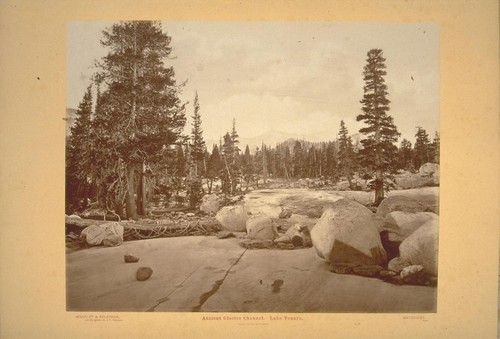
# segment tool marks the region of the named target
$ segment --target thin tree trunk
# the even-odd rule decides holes
[[[146,203],[146,199],[145,178],[145,168],[146,166],[144,162],[142,164],[142,169],[140,177],[140,179],[138,187],[138,191],[137,202],[138,202],[137,207],[138,207],[137,211],[139,215],[144,215],[145,213],[146,207],[145,209]]]
[[[350,190],[354,190],[354,188],[352,182],[352,177],[350,173],[347,173],[347,179],[349,184]]]
[[[384,199],[384,195],[383,178],[382,172],[379,168],[377,171],[376,169],[376,180],[377,180],[379,184],[380,185],[376,187],[375,196],[375,204],[377,205]]]
[[[137,212],[136,203],[134,195],[135,191],[134,182],[135,169],[132,165],[128,165],[127,168],[127,185],[126,206],[126,210],[127,218],[136,220],[138,219]]]
[[[233,182],[231,173],[228,166],[227,159],[224,155],[224,159],[225,165],[228,175],[230,183],[230,194],[232,197],[233,193]]]

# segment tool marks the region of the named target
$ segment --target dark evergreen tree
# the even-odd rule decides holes
[[[289,146],[287,144],[284,148],[284,154],[283,159],[284,157],[283,163],[283,167],[285,174],[285,178],[289,179],[290,178],[293,176],[293,162],[292,157]]]
[[[236,130],[236,122],[234,118],[233,119],[233,123],[231,133],[231,139],[233,147],[233,152],[232,150],[233,157],[233,161],[236,162],[237,161],[241,151],[239,148],[239,136]]]
[[[304,162],[304,156],[302,146],[300,141],[296,140],[294,145],[293,154],[293,176],[297,178],[301,178],[303,176]]]
[[[208,161],[207,168],[207,174],[206,174],[208,181],[208,191],[209,195],[212,191],[212,188],[214,180],[218,177],[219,177],[224,167],[223,166],[222,160],[217,145],[213,145],[212,153],[211,154]]]
[[[440,136],[438,132],[435,132],[435,135],[432,144],[432,161],[437,164],[441,163],[440,162]]]
[[[247,189],[249,185],[253,180],[253,176],[254,174],[252,156],[251,158],[250,150],[248,145],[246,145],[246,146],[242,161],[242,169],[244,181],[246,182],[247,187]]]
[[[186,158],[185,156],[183,147],[180,145],[176,145],[175,166],[174,164],[175,172],[172,174],[177,177],[181,177],[181,178],[186,176]]]
[[[425,129],[421,127],[417,127],[417,132],[415,135],[416,139],[414,147],[414,156],[413,160],[416,171],[425,163],[433,161],[432,150],[431,143],[430,145],[429,137]]]
[[[200,109],[198,97],[198,93],[196,92],[193,105],[194,107],[194,113],[192,117],[193,120],[192,125],[191,143],[190,147],[191,151],[191,155],[194,167],[194,175],[197,176],[199,175],[199,169],[203,168],[203,163],[205,148],[205,142],[203,138],[203,131],[201,125],[201,116],[199,111]]]
[[[103,32],[101,44],[109,49],[109,53],[102,60],[100,64],[101,71],[96,77],[97,83],[104,83],[107,87],[102,94],[101,110],[102,118],[107,134],[107,144],[112,146],[107,151],[117,155],[126,170],[127,176],[126,205],[127,217],[137,219],[137,207],[135,199],[136,187],[136,170],[144,168],[145,163],[159,161],[164,155],[164,149],[178,141],[185,124],[185,109],[178,97],[178,87],[174,79],[174,71],[172,67],[165,67],[164,60],[171,54],[170,37],[163,33],[160,22],[146,21],[125,21],[113,25]]]
[[[362,121],[367,125],[359,130],[367,137],[361,141],[363,147],[360,151],[360,157],[361,165],[368,170],[374,175],[374,179],[370,183],[370,187],[375,190],[375,204],[379,204],[384,197],[384,190],[389,189],[389,183],[385,180],[388,173],[394,168],[397,148],[394,144],[397,140],[400,134],[394,124],[392,116],[388,115],[390,101],[387,98],[387,88],[384,77],[386,73],[385,57],[384,59],[382,49],[372,49],[367,54],[367,63],[364,67],[363,78],[365,82],[364,88],[364,95],[361,101],[362,105],[362,113],[357,116],[357,121]]]
[[[71,133],[67,141],[66,150],[66,201],[68,213],[86,208],[89,195],[91,167],[90,158],[90,147],[92,104],[91,86],[89,86],[86,91],[82,100],[76,112],[75,123],[70,129]]]
[[[413,158],[413,152],[411,142],[406,139],[402,139],[400,147],[398,151],[398,169],[407,170],[407,171],[411,171],[413,170],[413,166],[412,162]]]
[[[348,136],[348,131],[343,120],[341,120],[339,133],[339,137],[338,166],[339,172],[343,174],[348,180],[350,189],[355,190],[352,180],[354,172],[354,160],[355,156],[351,137]]]

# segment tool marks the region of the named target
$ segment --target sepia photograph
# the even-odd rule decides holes
[[[291,0],[242,2],[223,0],[146,1],[5,0],[0,2],[0,151],[3,159],[0,168],[0,296],[0,338],[9,338],[289,338],[498,338],[499,323],[499,125],[498,1]]]
[[[436,312],[438,275],[439,193],[439,30],[436,24],[225,22],[135,21],[72,21],[67,23],[66,194],[66,285],[67,311],[224,312],[361,312],[368,313]]]

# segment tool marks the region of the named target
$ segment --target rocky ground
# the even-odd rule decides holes
[[[254,190],[245,195],[244,200],[232,207],[226,219],[220,217],[218,211],[216,219],[221,223],[220,229],[197,228],[190,235],[201,233],[206,236],[186,236],[135,241],[126,241],[131,232],[114,223],[110,228],[113,234],[125,233],[125,241],[116,247],[91,247],[80,237],[76,229],[67,231],[67,305],[69,310],[149,311],[217,311],[290,312],[434,312],[436,306],[436,280],[432,262],[425,258],[413,265],[415,242],[435,242],[437,223],[420,227],[432,215],[438,217],[439,187],[426,187],[416,189],[391,191],[385,205],[371,211],[362,205],[371,205],[371,193],[360,191],[337,191],[302,188],[270,189]],[[342,218],[349,218],[353,214],[359,223],[359,211],[367,215],[368,235],[354,235],[353,239],[363,239],[375,234],[374,240],[339,246],[328,241],[335,239],[320,232],[313,249],[310,230],[322,223],[330,227],[324,210],[337,204],[342,211],[346,209],[338,204],[347,198],[353,210]],[[137,223],[161,228],[166,225],[200,225],[215,220],[210,213],[187,213],[179,211],[155,214]],[[362,262],[376,247],[380,253],[375,261]],[[421,235],[415,240],[404,240],[419,226]],[[336,248],[334,257],[341,261],[329,260],[332,247]],[[385,232],[389,235],[381,239],[377,232]],[[400,248],[409,248],[411,252],[399,253]],[[227,220],[233,229],[223,227]],[[319,254],[322,245],[328,253]],[[433,277],[429,277],[427,271],[433,271]],[[369,243],[368,252],[362,247]],[[351,262],[354,257],[364,259]],[[357,248],[353,253],[351,245]],[[362,228],[354,227],[354,232]]]
[[[434,312],[436,308],[436,288],[423,286],[399,285],[389,284],[378,279],[332,273],[327,263],[317,256],[313,248],[304,248],[292,251],[269,249],[251,250],[240,247],[238,238],[218,239],[214,236],[186,237],[125,242],[122,246],[106,248],[96,247],[67,254],[67,309],[74,311],[123,311],[256,312]],[[141,266],[153,268],[153,273],[147,281],[136,280],[136,270]],[[125,263],[124,257],[127,253],[139,258],[138,263]]]

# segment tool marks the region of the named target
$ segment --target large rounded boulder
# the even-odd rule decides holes
[[[391,196],[384,199],[380,204],[377,209],[376,215],[385,218],[387,214],[388,214],[394,211],[398,211],[412,213],[423,212],[427,210],[427,207],[417,201],[407,197],[403,196]]]
[[[402,242],[399,249],[400,251],[400,257],[399,261],[407,263],[410,265],[420,265],[424,267],[425,272],[431,275],[437,276],[438,252],[438,240],[439,226],[437,218],[433,218],[421,226]]]
[[[423,212],[411,213],[398,211],[394,211],[386,215],[384,222],[382,226],[382,231],[388,232],[388,240],[395,242],[401,242],[405,239],[421,226],[431,219],[436,219],[439,217],[435,214],[430,212]]]
[[[253,216],[248,219],[246,224],[247,236],[250,239],[269,240],[273,240],[278,236],[277,228],[274,224],[271,218],[264,216]]]
[[[236,205],[234,206],[226,206],[219,210],[216,215],[216,219],[221,225],[225,230],[236,232],[246,232],[246,223],[249,217],[245,206],[241,205]]]
[[[89,226],[82,231],[80,237],[84,238],[88,244],[93,246],[102,245],[111,247],[120,245],[123,243],[123,239],[124,227],[116,222],[111,222],[98,225],[93,225]]]
[[[356,263],[368,265],[375,265],[384,264],[387,258],[386,253],[381,243],[380,237],[371,211],[362,205],[354,201],[347,199],[340,199],[332,204],[329,208],[324,211],[323,215],[311,231],[311,236],[312,242],[318,256],[332,263]]]
[[[200,211],[202,211],[206,213],[215,213],[219,210],[220,206],[220,198],[215,194],[208,194],[204,196],[203,195],[202,202],[200,207]]]
[[[438,177],[439,175],[439,164],[431,163],[425,163],[427,164],[423,164],[419,169],[419,174],[422,176],[433,176],[437,174]]]

